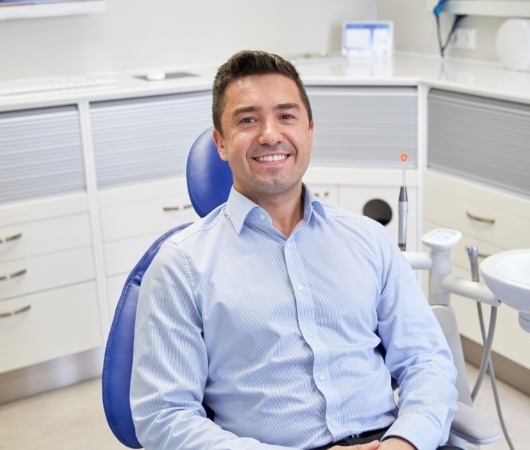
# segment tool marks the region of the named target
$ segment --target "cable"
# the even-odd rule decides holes
[[[477,302],[477,307],[481,332],[483,343],[484,341],[485,347],[480,372],[471,395],[472,401],[474,401],[480,387],[485,371],[482,367],[483,363],[487,360],[487,370],[489,371],[493,394],[497,412],[502,430],[510,450],[515,450],[507,429],[504,419],[500,402],[494,370],[494,367],[491,358],[491,346],[486,353],[486,343],[488,340],[492,342],[494,340],[489,338],[494,331],[494,324],[496,320],[497,307],[491,307],[492,310],[490,318],[490,329],[487,337],[486,337],[483,314],[481,302]]]
[[[440,0],[433,10],[433,13],[436,19],[437,33],[440,56],[444,58],[446,49],[450,42],[459,22],[466,16],[464,15],[456,15],[453,21],[451,28],[444,44],[442,41],[441,33],[440,16],[445,5],[449,0]]]
[[[439,48],[441,57],[444,58],[446,49],[450,42],[459,22],[466,16],[464,15],[456,15],[453,21],[451,28],[447,37],[445,43],[442,43],[441,30],[439,15],[436,15],[437,32]]]
[[[474,400],[481,386],[490,358],[491,351],[493,340],[494,333],[495,329],[495,325],[497,313],[497,307],[492,307],[491,310],[489,330],[487,336],[483,334],[484,345],[484,349],[482,359],[480,366],[479,373],[475,385],[471,394],[472,401]],[[481,330],[483,330],[483,320],[481,326]],[[483,309],[479,309],[481,315]]]

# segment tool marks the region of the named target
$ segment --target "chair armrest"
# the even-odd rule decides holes
[[[500,427],[487,416],[479,411],[468,405],[458,401],[458,409],[451,427],[451,433],[460,438],[472,444],[479,445],[483,445],[491,443],[499,439],[501,435]]]

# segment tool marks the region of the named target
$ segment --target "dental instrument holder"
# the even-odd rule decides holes
[[[429,252],[402,252],[414,270],[429,270],[428,289],[428,300],[445,336],[452,353],[454,364],[457,370],[457,379],[455,384],[458,392],[458,399],[460,404],[472,406],[472,400],[470,388],[467,379],[467,370],[460,335],[454,310],[450,303],[450,294],[456,294],[483,303],[496,306],[501,304],[488,289],[477,282],[452,275],[452,252],[463,236],[460,232],[448,229],[435,229],[424,235],[421,242],[429,248]],[[481,430],[485,429],[484,423],[479,423],[467,414],[464,407],[459,406],[459,421]],[[463,430],[459,433],[454,429],[448,443],[464,448],[468,448],[466,441],[467,430]],[[477,443],[474,444],[482,445],[489,442]],[[483,416],[482,421],[488,422]],[[490,423],[493,429],[496,426]]]
[[[466,365],[463,353],[460,336],[454,311],[450,303],[450,294],[456,294],[489,305],[497,306],[501,304],[488,289],[477,282],[452,275],[452,256],[453,250],[463,236],[460,232],[448,229],[434,229],[423,236],[422,243],[429,248],[429,252],[402,252],[414,270],[429,270],[428,291],[428,300],[440,323],[452,352],[454,361],[458,374],[456,385],[459,393],[459,401],[468,405],[472,405],[471,395],[466,375]]]

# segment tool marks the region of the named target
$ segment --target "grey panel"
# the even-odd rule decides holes
[[[100,187],[176,175],[185,174],[185,163],[190,147],[201,132],[212,125],[211,114],[211,92],[198,92],[196,93],[169,95],[113,101],[98,102],[91,105],[91,116],[97,178]]]
[[[409,164],[414,167],[417,163],[417,93],[415,88],[378,88],[362,87],[358,88],[337,87],[307,88],[315,120],[314,145],[312,158],[313,164],[328,166],[381,167],[401,167],[400,155],[407,152]]]
[[[84,190],[85,183],[79,116],[76,106],[67,106],[63,107],[46,108],[23,111],[0,113],[0,202],[16,201]]]
[[[530,194],[530,106],[517,103],[432,89],[429,95],[428,106],[428,166],[521,193]]]

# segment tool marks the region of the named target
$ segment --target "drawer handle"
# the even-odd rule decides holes
[[[0,275],[0,281],[4,281],[21,276],[27,272],[27,269],[23,268],[25,269],[22,269],[6,275]]]
[[[466,214],[468,218],[475,221],[484,223],[493,224],[495,223],[495,219],[485,218],[477,216],[472,214],[468,211],[466,211]]]
[[[2,313],[0,313],[0,319],[9,317],[27,312],[31,309],[31,305],[27,305],[13,311]]]
[[[9,236],[5,237],[4,239],[0,239],[0,243],[7,243],[21,238],[22,237],[22,233],[16,233],[16,234]]]
[[[317,198],[321,196],[325,198],[329,196],[330,194],[330,193],[326,191],[322,193],[316,192],[315,193],[315,197],[317,197]]]
[[[163,211],[167,212],[184,210],[187,209],[191,208],[193,206],[190,204],[184,204],[186,205],[178,206],[171,206],[163,207]]]

